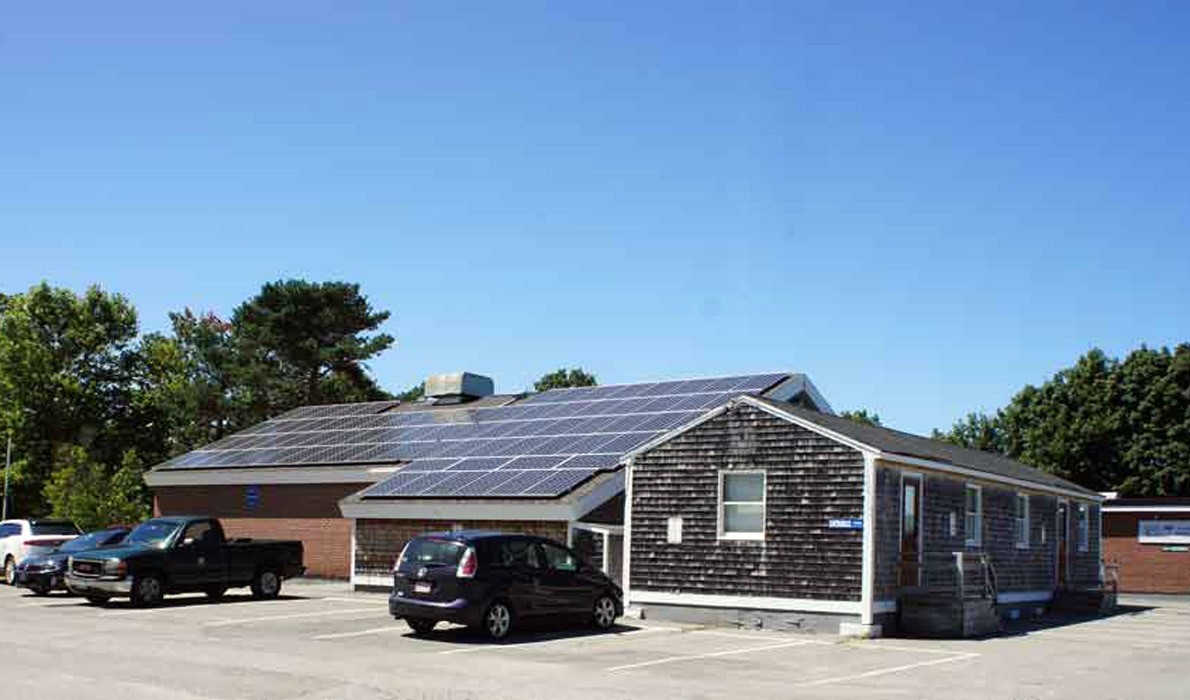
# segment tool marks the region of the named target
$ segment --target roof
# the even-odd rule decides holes
[[[761,397],[749,397],[749,400],[763,404],[884,453],[939,462],[985,473],[991,476],[1023,481],[1041,486],[1077,492],[1099,500],[1100,494],[1057,476],[997,454],[965,448],[938,440],[879,426],[873,426],[842,417],[818,412]]]

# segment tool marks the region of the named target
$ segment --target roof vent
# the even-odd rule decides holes
[[[424,385],[425,395],[437,404],[456,403],[463,403],[494,394],[494,381],[488,377],[467,372],[454,373],[431,375],[425,381]]]

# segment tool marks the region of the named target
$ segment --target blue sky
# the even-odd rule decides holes
[[[430,372],[466,369],[492,375],[500,390],[518,390],[557,365],[584,365],[607,383],[792,368],[809,374],[836,408],[869,407],[893,426],[924,433],[973,410],[992,410],[1096,345],[1111,353],[1190,340],[1190,90],[1190,7],[1184,3],[919,3],[894,9],[887,3],[550,3],[286,3],[44,3],[4,9],[0,38],[0,291],[18,292],[41,280],[78,289],[96,281],[138,305],[144,331],[165,329],[168,311],[188,307],[225,314],[266,281],[289,276],[358,281],[377,306],[390,310],[398,346],[371,364],[384,387],[401,390]]]

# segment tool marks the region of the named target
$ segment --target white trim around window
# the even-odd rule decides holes
[[[763,470],[743,470],[727,469],[719,471],[718,482],[717,532],[719,540],[764,540],[767,514],[767,476]],[[726,501],[726,488],[728,479],[735,476],[748,477],[760,476],[760,500],[734,501]],[[727,512],[729,508],[751,507],[755,508],[758,504],[760,508],[760,531],[745,530],[731,531],[727,529]]]
[[[983,517],[982,487],[976,484],[966,483],[964,491],[964,510],[965,514],[964,525],[964,531],[965,545],[973,547],[982,546]],[[975,508],[973,512],[970,506],[969,497],[973,492],[975,496],[974,500]]]
[[[1028,494],[1017,492],[1014,497],[1014,540],[1016,549],[1028,549],[1031,543],[1030,520],[1030,498]]]

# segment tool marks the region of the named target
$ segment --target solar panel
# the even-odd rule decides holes
[[[534,497],[563,495],[599,472],[615,469],[625,454],[669,430],[692,421],[709,409],[741,394],[763,392],[789,377],[783,373],[550,390],[505,406],[392,411],[398,401],[303,407],[165,463],[164,467],[176,468],[409,462],[400,471],[364,492],[363,498],[469,496]]]

